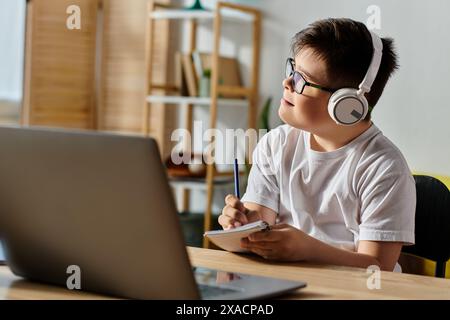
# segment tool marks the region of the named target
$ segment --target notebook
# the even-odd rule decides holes
[[[260,220],[255,222],[231,229],[225,230],[217,230],[209,231],[205,232],[204,237],[206,237],[212,242],[219,247],[227,251],[234,252],[248,252],[248,250],[241,248],[240,243],[241,238],[245,238],[252,233],[256,232],[270,229],[269,225],[264,221]]]

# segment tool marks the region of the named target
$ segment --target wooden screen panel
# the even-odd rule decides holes
[[[149,0],[29,0],[27,17],[25,81],[22,120],[24,124],[70,127],[144,134],[144,118],[149,85],[148,73],[149,43],[149,23],[148,12]],[[170,25],[168,21],[158,21],[155,26],[155,33],[152,69],[153,81],[160,83],[170,81],[172,48],[175,38],[170,32]],[[148,122],[150,126],[149,134],[157,139],[163,155],[169,152],[171,132],[176,125],[176,108],[159,104],[153,104],[150,109]],[[82,30],[67,30],[66,25],[67,14],[66,10],[69,5],[78,5],[81,9]]]
[[[149,119],[145,119],[145,110],[148,106],[146,101],[149,85],[148,69],[150,44],[149,17],[150,0],[125,1],[121,0],[103,0],[102,16],[101,67],[98,113],[98,127],[102,130],[145,134],[145,120],[149,123],[149,134],[157,140],[161,151],[163,155],[167,154],[170,144],[170,135],[175,125],[176,119],[176,111],[174,107],[157,104],[152,104],[149,113]],[[152,81],[159,83],[167,82],[169,72],[172,72],[170,62],[172,38],[169,21],[158,21],[155,25],[153,48]],[[168,3],[171,1],[164,0],[159,3]]]
[[[36,125],[69,127],[89,129],[95,128],[95,61],[97,10],[98,0],[28,0],[27,10],[24,100],[22,119],[24,124]],[[78,5],[81,10],[81,30],[69,30],[65,24],[68,17],[66,10],[69,5]]]

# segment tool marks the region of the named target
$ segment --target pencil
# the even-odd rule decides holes
[[[236,157],[234,160],[234,176],[235,192],[235,196],[238,198],[240,198],[239,183],[239,172],[238,161]]]

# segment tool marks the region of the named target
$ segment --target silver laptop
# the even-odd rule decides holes
[[[191,268],[173,198],[154,139],[88,132],[72,132],[54,129],[0,127],[0,231],[7,263],[15,275],[38,281],[67,287],[69,277],[78,275],[81,289],[120,297],[143,299],[239,299],[264,298],[289,292],[305,286],[304,282],[295,282],[196,268]]]

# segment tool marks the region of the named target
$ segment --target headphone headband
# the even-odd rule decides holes
[[[351,88],[342,88],[334,92],[331,96],[328,103],[328,112],[330,116],[337,124],[344,125],[353,125],[363,120],[366,116],[370,109],[368,102],[364,94],[370,91],[373,83],[376,77],[381,63],[383,46],[381,38],[374,33],[370,31],[373,47],[373,52],[371,61],[364,78],[359,86],[359,89]]]
[[[381,38],[378,35],[371,31],[369,31],[371,35],[373,46],[373,53],[370,65],[364,78],[359,86],[358,95],[362,95],[369,92],[378,72],[381,62],[383,46]]]

